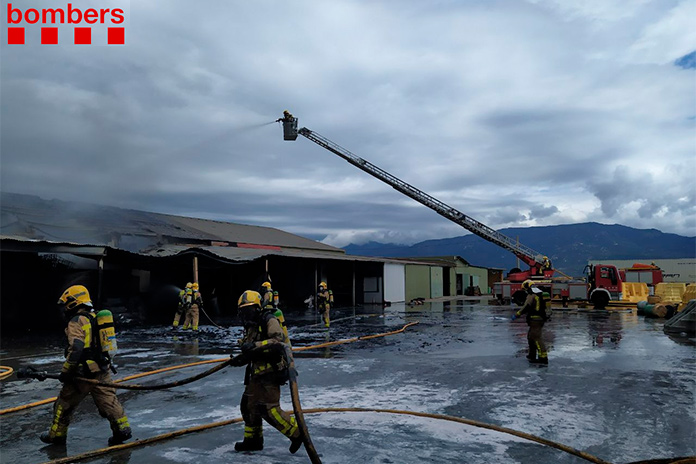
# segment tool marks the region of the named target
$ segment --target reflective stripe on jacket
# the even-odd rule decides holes
[[[92,319],[95,315],[86,311],[79,311],[70,321],[65,330],[68,343],[68,347],[66,351],[66,360],[62,368],[62,372],[77,373],[80,365],[85,366],[88,372],[96,373],[102,370],[94,358],[93,344],[95,339],[92,332]],[[96,347],[97,351],[101,347]]]

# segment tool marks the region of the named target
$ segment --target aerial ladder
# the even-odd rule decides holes
[[[512,282],[521,282],[529,278],[550,279],[555,272],[548,258],[534,250],[466,215],[428,194],[407,183],[313,131],[303,127],[298,130],[298,119],[287,111],[276,121],[282,123],[284,136],[284,140],[295,141],[299,134],[337,155],[356,167],[384,182],[400,192],[428,207],[444,217],[458,224],[474,234],[511,252],[529,266],[529,270],[512,269],[507,277]]]

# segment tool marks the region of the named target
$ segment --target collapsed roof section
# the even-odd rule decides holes
[[[43,199],[37,196],[3,193],[0,199],[0,235],[7,239],[12,238],[62,244],[101,246],[145,255],[160,256],[170,246],[194,247],[237,248],[240,257],[251,256],[255,252],[245,252],[241,249],[274,251],[293,250],[319,252],[344,255],[344,250],[273,228],[178,216],[83,203]]]

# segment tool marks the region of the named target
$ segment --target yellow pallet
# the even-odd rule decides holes
[[[663,282],[657,284],[655,287],[655,296],[660,298],[660,303],[666,304],[682,303],[682,298],[686,291],[686,283],[667,283]]]
[[[687,305],[690,300],[696,299],[696,283],[692,283],[687,285],[684,293],[682,297],[681,303],[676,311],[681,311]]]
[[[623,294],[622,302],[638,303],[638,302],[647,300],[649,294],[649,290],[647,284],[645,283],[632,282],[628,283],[624,282],[622,294]]]

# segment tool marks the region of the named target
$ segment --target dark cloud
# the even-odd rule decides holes
[[[153,1],[133,2],[125,47],[30,46],[0,47],[1,187],[5,191],[266,225],[339,242],[354,236],[415,240],[460,234],[460,228],[305,139],[285,143],[275,119],[287,108],[306,126],[409,183],[494,228],[605,220],[681,233],[694,229],[694,189],[684,173],[693,171],[693,101],[693,75],[678,66],[661,66],[673,58],[649,64],[627,64],[621,59],[637,48],[676,57],[670,39],[681,35],[672,27],[670,6],[562,6],[555,2],[499,2],[485,8],[475,3],[447,2],[433,9],[420,2],[210,2],[196,9],[190,2],[170,0],[165,8]],[[663,156],[676,168],[654,170],[654,156]]]

